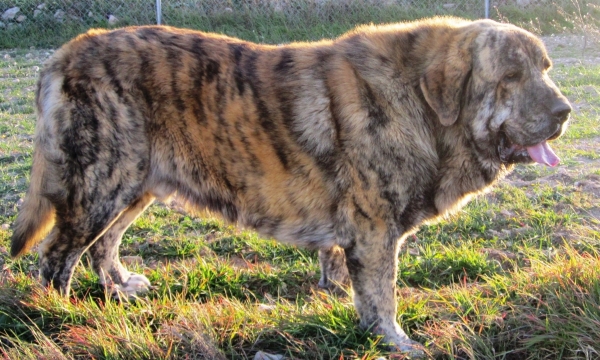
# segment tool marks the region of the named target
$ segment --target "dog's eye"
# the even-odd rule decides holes
[[[521,74],[517,71],[512,71],[505,74],[504,79],[506,81],[515,81],[519,80]]]

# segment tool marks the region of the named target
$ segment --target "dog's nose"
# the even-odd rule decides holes
[[[567,120],[572,109],[568,102],[562,101],[563,100],[559,100],[557,101],[556,101],[551,111],[552,115],[561,123],[563,123]]]

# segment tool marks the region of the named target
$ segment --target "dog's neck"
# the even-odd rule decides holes
[[[436,148],[439,159],[438,176],[440,180],[435,197],[435,204],[440,216],[444,216],[461,208],[474,196],[486,191],[495,183],[502,178],[511,170],[513,166],[500,163],[498,159],[490,154],[483,154],[475,148],[474,139],[470,135],[467,127],[456,124],[455,126],[445,127],[439,127],[436,136]]]

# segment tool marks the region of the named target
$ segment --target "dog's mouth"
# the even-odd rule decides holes
[[[501,161],[505,163],[533,163],[533,162],[553,167],[557,165],[561,161],[549,145],[547,141],[559,137],[553,134],[550,138],[532,146],[525,146],[513,143],[505,133],[501,133],[500,142],[498,146],[498,153]]]

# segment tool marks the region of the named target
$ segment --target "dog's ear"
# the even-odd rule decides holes
[[[420,79],[420,86],[426,101],[438,116],[440,121],[445,127],[454,124],[457,120],[461,110],[462,97],[464,96],[464,88],[471,73],[472,63],[471,55],[468,50],[450,47],[446,54],[440,56],[431,64],[426,69],[424,74]]]

